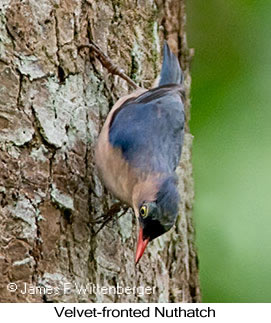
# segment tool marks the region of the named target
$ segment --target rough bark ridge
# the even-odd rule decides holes
[[[1,279],[0,300],[4,302],[63,301],[100,301],[117,302],[149,301],[196,302],[200,300],[196,255],[193,244],[194,234],[191,216],[193,193],[191,154],[192,137],[187,126],[182,160],[178,171],[180,179],[180,190],[182,198],[180,215],[175,229],[151,243],[138,267],[134,267],[134,260],[137,226],[131,210],[118,218],[124,209],[118,209],[111,223],[95,234],[100,225],[93,223],[116,202],[100,183],[93,162],[93,150],[96,138],[108,112],[116,99],[130,91],[125,81],[108,74],[96,58],[90,57],[87,49],[78,52],[78,46],[92,40],[99,45],[104,52],[141,86],[149,87],[159,72],[161,59],[161,41],[165,36],[176,53],[179,49],[181,63],[185,76],[188,98],[190,85],[189,66],[190,55],[186,42],[184,1],[172,0],[123,1],[73,0],[2,0],[0,6],[0,219],[1,243],[0,247]],[[112,291],[108,293],[92,293],[90,289],[83,293],[75,289],[81,286],[88,287],[94,286],[145,286],[156,287],[150,295],[137,293],[115,295]],[[18,290],[11,292],[6,288],[9,281],[18,284]],[[188,99],[185,106],[188,112],[189,104]],[[25,286],[30,290],[23,294]]]

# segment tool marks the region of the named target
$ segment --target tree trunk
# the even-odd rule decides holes
[[[93,160],[93,150],[100,129],[113,103],[131,90],[125,81],[108,73],[98,60],[87,49],[79,50],[80,44],[88,44],[90,39],[95,43],[140,86],[148,88],[160,71],[162,39],[166,38],[174,51],[178,53],[185,76],[186,91],[188,99],[190,85],[189,66],[190,55],[186,41],[184,0],[113,1],[83,0],[2,0],[0,6],[0,203],[1,244],[0,248],[1,278],[0,301],[5,302],[78,301],[99,302],[200,302],[197,261],[194,245],[194,231],[192,221],[193,188],[191,158],[192,137],[187,124],[182,160],[178,169],[180,194],[182,198],[179,217],[175,228],[150,244],[138,266],[134,265],[137,230],[137,223],[132,211],[115,207],[113,220],[100,230],[99,218],[113,206],[117,206],[116,201],[99,181]],[[140,289],[121,293],[121,287],[140,287],[151,287],[144,295]],[[185,103],[188,121],[189,117],[189,98]],[[109,290],[95,290],[95,287],[113,287]]]

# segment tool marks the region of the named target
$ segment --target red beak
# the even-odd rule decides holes
[[[136,265],[142,256],[147,245],[149,241],[149,238],[143,240],[143,229],[144,228],[140,227],[138,239],[136,254],[135,263]]]

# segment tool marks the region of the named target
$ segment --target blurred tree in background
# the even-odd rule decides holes
[[[195,214],[197,233],[197,243],[200,261],[200,273],[203,301],[208,302],[271,302],[271,200],[270,196],[271,174],[271,41],[270,33],[271,0],[256,1],[248,0],[195,0],[187,1],[188,17],[188,38],[190,47],[195,47],[195,55],[192,67],[192,115],[191,130],[194,137],[193,156],[196,193]]]

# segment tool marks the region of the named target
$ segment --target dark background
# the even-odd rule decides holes
[[[196,198],[194,210],[200,266],[200,275],[203,298],[203,302],[271,302],[271,173],[271,49],[271,0],[232,0],[187,1],[188,39],[190,47],[195,48],[195,54],[192,66],[192,109],[191,130],[194,137],[193,158]]]

